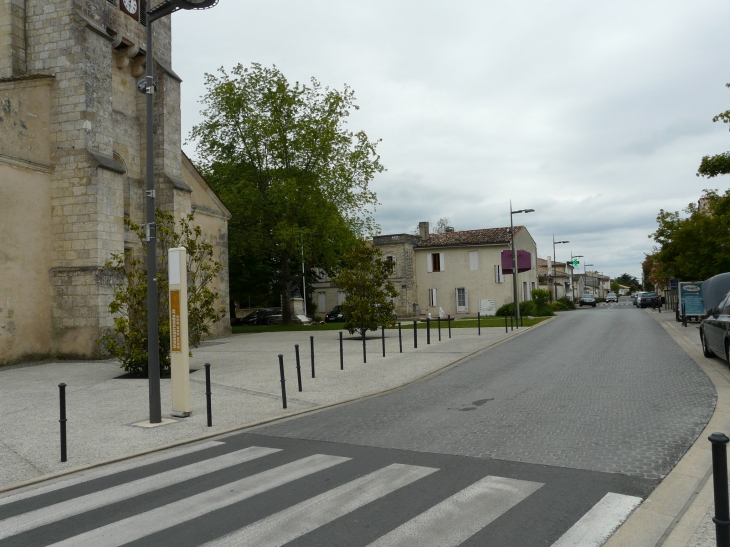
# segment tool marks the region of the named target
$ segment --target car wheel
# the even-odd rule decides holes
[[[714,354],[707,346],[705,338],[704,333],[703,331],[700,331],[701,344],[703,353],[704,356],[708,358],[714,356]]]
[[[596,306],[595,302],[592,306],[593,307],[595,308]]]

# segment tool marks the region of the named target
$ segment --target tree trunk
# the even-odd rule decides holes
[[[281,275],[281,290],[282,312],[282,323],[286,325],[291,324],[292,321],[291,312],[290,293],[291,289],[291,273],[288,255],[286,252],[282,258]]]

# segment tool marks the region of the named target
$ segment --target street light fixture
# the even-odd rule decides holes
[[[536,211],[533,209],[525,209],[514,211],[512,209],[512,204],[510,199],[510,224],[511,244],[513,268],[512,270],[513,280],[513,294],[514,316],[516,325],[519,325],[519,306],[517,288],[517,257],[515,248],[514,237],[513,215],[520,213],[530,213]]]
[[[564,244],[571,243],[568,241],[555,241],[554,234],[553,235],[553,254],[552,258],[553,266],[552,268],[553,272],[553,282],[554,296],[554,300],[557,301],[557,286],[554,280],[556,276],[557,278],[555,266],[557,262],[556,257],[555,245],[560,244]]]
[[[575,296],[574,285],[572,277],[572,273],[575,266],[575,264],[571,270],[571,281],[570,279],[571,287],[571,293],[573,298],[573,302],[575,300]],[[582,255],[572,255],[572,250],[571,253],[571,263],[573,263],[575,258],[581,258],[584,256]]]
[[[217,4],[219,0],[163,0],[160,4],[148,10],[146,25],[146,77],[138,83],[138,90],[146,96],[146,215],[147,273],[148,365],[150,424],[161,423],[160,370],[159,359],[159,316],[157,286],[156,242],[154,163],[154,139],[153,100],[156,88],[153,72],[153,43],[152,22],[179,10],[200,10],[210,8]]]
[[[587,279],[587,267],[590,266],[595,266],[592,264],[585,264],[584,262],[584,278]]]

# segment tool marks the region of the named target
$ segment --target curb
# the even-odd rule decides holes
[[[730,431],[730,371],[726,365],[704,357],[699,344],[694,339],[695,329],[682,328],[673,322],[662,321],[648,308],[645,313],[650,314],[680,347],[707,375],[715,387],[717,395],[715,410],[702,432],[680,460],[657,487],[606,543],[603,547],[685,547],[707,511],[699,509],[699,505],[706,506],[708,483],[712,472],[711,447],[706,437],[713,431]]]
[[[475,351],[424,375],[393,387],[337,402],[297,411],[287,415],[270,418],[179,441],[121,456],[104,460],[49,474],[44,475],[23,481],[0,487],[0,496],[9,492],[28,487],[43,482],[56,479],[73,474],[133,459],[154,453],[204,441],[217,437],[227,436],[273,423],[286,421],[339,406],[344,405],[397,391],[416,383],[424,381],[441,374],[454,367],[491,349],[509,341],[533,329],[548,323],[558,317],[554,316],[514,334],[508,338],[496,342]]]

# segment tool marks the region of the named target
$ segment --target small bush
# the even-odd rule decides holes
[[[576,306],[574,301],[565,296],[558,299],[558,302],[560,302],[565,305],[568,310],[575,310]]]
[[[550,308],[554,311],[568,311],[570,308],[563,302],[559,300],[555,301],[550,304]]]
[[[520,314],[523,316],[535,315],[535,309],[534,302],[530,301],[524,301],[520,303]],[[505,304],[498,309],[496,313],[497,316],[512,316],[514,312],[514,307],[512,302]]]
[[[596,297],[596,302],[599,303],[605,303],[606,301],[606,299],[601,297],[597,298]]]

